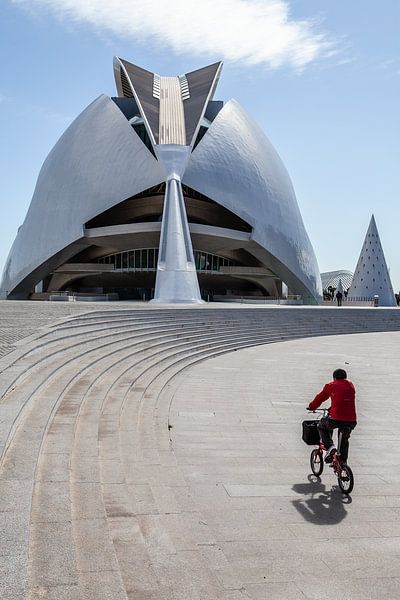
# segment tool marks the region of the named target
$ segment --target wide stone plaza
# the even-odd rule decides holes
[[[1,476],[0,482],[1,554],[0,597],[5,600],[112,600],[375,599],[400,597],[400,531],[399,408],[400,312],[396,309],[357,309],[225,306],[150,308],[142,304],[29,303],[8,301],[0,304],[2,355],[0,362]],[[346,368],[357,387],[359,424],[351,439],[349,462],[356,476],[352,497],[342,496],[328,467],[319,480],[310,474],[309,450],[301,439],[301,421],[308,416],[304,408],[338,366]]]

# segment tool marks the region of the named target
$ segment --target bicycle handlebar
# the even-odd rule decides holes
[[[324,415],[329,414],[330,410],[330,407],[326,408],[318,408],[313,410],[307,409],[310,413],[322,412]]]

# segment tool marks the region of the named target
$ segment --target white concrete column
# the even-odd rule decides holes
[[[180,177],[175,173],[167,180],[162,221],[156,280],[155,295],[152,302],[161,303],[202,303],[187,218]]]

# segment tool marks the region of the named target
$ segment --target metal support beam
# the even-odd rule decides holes
[[[156,280],[155,295],[152,302],[159,303],[202,303],[187,218],[180,179],[175,176],[167,180],[161,231],[159,255]]]

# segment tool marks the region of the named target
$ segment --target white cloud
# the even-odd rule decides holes
[[[385,73],[388,78],[400,75],[400,60],[397,56],[396,58],[392,58],[384,60],[377,64],[377,68]]]
[[[332,52],[332,43],[324,32],[318,31],[316,22],[310,19],[296,20],[290,17],[289,0],[11,0],[17,4],[24,5],[32,9],[50,9],[62,18],[90,24],[98,29],[111,31],[118,35],[145,43],[151,43],[171,49],[174,53],[200,55],[229,61],[263,65],[273,69],[289,65],[299,70],[319,58]]]

